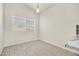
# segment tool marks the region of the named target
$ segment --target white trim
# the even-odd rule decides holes
[[[63,46],[57,45],[59,44],[51,43],[52,42],[45,40],[41,40],[47,42],[48,43],[59,47],[72,52],[78,54],[79,54],[79,52],[68,48],[66,48]]]

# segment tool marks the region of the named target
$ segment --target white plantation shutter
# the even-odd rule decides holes
[[[12,16],[12,30],[15,31],[33,31],[34,33],[35,29],[35,20],[30,18],[28,18],[17,16]]]

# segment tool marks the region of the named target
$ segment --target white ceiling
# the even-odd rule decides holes
[[[39,3],[39,12],[42,12],[48,9],[49,8],[53,7],[55,4],[49,3]],[[37,3],[26,3],[28,4],[24,4],[26,5],[34,10],[38,9],[37,8]]]

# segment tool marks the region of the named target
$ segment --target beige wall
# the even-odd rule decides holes
[[[18,3],[20,4],[16,3],[11,4],[13,3],[7,3],[9,4],[4,4],[4,46],[8,46],[17,44],[26,42],[34,40],[36,40],[36,32],[21,32],[15,31],[17,32],[13,31],[12,30],[11,17],[14,16],[20,16],[27,17],[31,18],[36,19],[36,13],[34,12],[23,4]]]
[[[74,39],[75,35],[75,25],[78,24],[79,24],[79,14],[78,10],[79,10],[78,6],[79,8],[78,4],[55,4],[55,6],[54,6],[41,14],[40,17],[40,39],[48,42],[52,44],[53,44],[53,43],[62,47],[64,47],[64,45],[66,42],[66,41]],[[11,20],[11,16],[23,16],[30,17],[36,19],[36,13],[34,12],[33,11],[22,4],[4,4],[4,46],[8,46],[16,44],[30,41],[35,40],[37,39],[36,34],[36,32],[13,32],[12,29]]]
[[[41,40],[47,41],[48,42],[52,44],[55,44],[59,46],[64,47],[64,46],[66,42],[66,41],[71,40],[73,40],[75,37],[76,24],[79,24],[79,4],[57,4],[48,10],[42,13],[40,17],[40,33],[41,37],[40,35]]]
[[[3,48],[2,44],[3,44],[2,31],[3,33],[3,7],[1,2],[0,5],[0,55]]]

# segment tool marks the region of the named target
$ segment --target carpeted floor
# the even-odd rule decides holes
[[[67,51],[61,48],[55,46],[47,43],[39,40],[34,40],[36,41],[33,41],[26,43],[16,45],[7,47],[4,48],[2,54],[0,55],[5,56],[77,56],[77,54]]]

